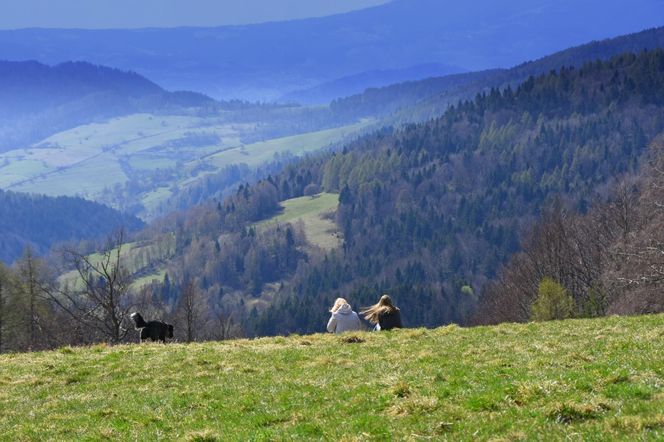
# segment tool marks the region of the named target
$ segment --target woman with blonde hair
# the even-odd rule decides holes
[[[353,311],[349,303],[343,298],[337,298],[333,306],[330,310],[331,316],[328,322],[327,327],[328,332],[333,333],[342,333],[346,331],[350,331],[361,330],[362,327],[360,319],[357,313]]]
[[[366,320],[375,325],[374,330],[389,330],[395,328],[402,328],[402,324],[400,310],[393,303],[389,295],[384,294],[380,299],[378,303],[368,308],[361,312]]]

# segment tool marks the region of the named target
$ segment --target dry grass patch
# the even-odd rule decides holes
[[[599,418],[607,411],[613,408],[608,404],[603,402],[595,403],[556,403],[548,414],[549,418],[559,423],[568,424]]]

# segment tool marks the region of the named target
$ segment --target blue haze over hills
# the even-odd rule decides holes
[[[383,85],[370,79],[358,86],[356,80],[369,71],[393,71],[411,75],[416,66],[436,64],[449,67],[449,71],[443,69],[436,74],[510,66],[588,41],[610,37],[664,24],[664,0],[601,1],[597,0],[514,0],[507,2],[488,0],[472,0],[465,2],[438,0],[396,0],[387,4],[363,10],[328,17],[252,25],[223,27],[122,30],[76,30],[30,29],[0,32],[0,60],[36,60],[50,64],[71,60],[81,60],[136,71],[168,89],[188,89],[206,93],[217,98],[233,98],[273,100],[293,92],[331,83],[337,87],[334,93],[357,92],[358,87]],[[346,90],[334,82],[343,77],[352,77],[352,87]],[[391,75],[390,81],[412,79]],[[303,101],[313,100],[299,94]]]

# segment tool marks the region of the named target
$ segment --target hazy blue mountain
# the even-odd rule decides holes
[[[0,261],[11,263],[20,256],[24,247],[29,245],[39,253],[47,252],[53,245],[64,242],[100,239],[114,230],[121,227],[134,231],[144,225],[140,220],[132,216],[125,215],[106,206],[79,198],[69,197],[51,197],[6,191],[0,190]]]
[[[664,0],[607,1],[603,0],[513,0],[502,2],[491,0],[470,0],[463,2],[448,0],[396,0],[385,5],[330,17],[253,25],[210,28],[145,29],[137,30],[63,30],[29,29],[0,32],[0,58],[15,60],[33,59],[51,64],[69,60],[81,60],[133,70],[170,89],[192,89],[225,98],[277,98],[287,93],[371,70],[396,70],[427,63],[441,63],[473,70],[510,66],[588,41],[619,35],[661,25],[664,20]]]
[[[460,100],[472,98],[480,91],[486,91],[493,87],[503,87],[509,85],[515,85],[531,76],[541,75],[564,66],[572,66],[579,67],[585,63],[597,60],[605,60],[622,53],[631,52],[637,53],[645,49],[664,48],[664,27],[660,27],[601,41],[595,41],[561,51],[534,61],[526,62],[509,69],[496,69],[437,77],[399,83],[379,88],[368,89],[359,94],[334,100],[331,104],[332,111],[347,117],[382,116],[393,114],[387,121],[391,123],[400,123],[426,120],[441,114],[452,104],[456,104]]]
[[[430,64],[419,65],[403,69],[383,70],[372,70],[326,82],[314,87],[295,91],[281,97],[280,101],[307,104],[319,104],[328,103],[337,98],[359,93],[371,88],[377,88],[401,82],[412,81],[461,73],[463,69],[457,67],[434,63]]]
[[[22,62],[0,61],[0,151],[15,147],[19,147],[58,131],[100,119],[143,111],[177,109],[213,105],[215,101],[199,93],[185,92],[168,92],[156,84],[136,73],[95,65],[85,62],[68,62],[52,66],[33,61]]]

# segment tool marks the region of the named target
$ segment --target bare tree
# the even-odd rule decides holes
[[[224,340],[236,338],[240,336],[240,332],[236,323],[233,319],[232,315],[228,314],[228,315],[221,311],[216,311],[214,314],[216,324],[212,334],[212,338],[219,340]]]
[[[640,182],[641,192],[636,210],[638,222],[633,224],[633,229],[623,236],[612,249],[613,264],[606,276],[615,286],[610,313],[626,314],[659,312],[664,310],[664,297],[661,293],[664,282],[664,234],[662,228],[664,221],[664,137],[659,137],[651,146],[651,161],[645,169]]]
[[[101,252],[91,255],[87,255],[74,249],[65,249],[63,253],[65,261],[74,268],[76,276],[75,281],[69,281],[57,289],[44,288],[45,295],[73,319],[79,322],[95,334],[112,343],[118,343],[124,340],[130,328],[126,327],[132,305],[130,301],[130,288],[132,278],[123,261],[123,252],[125,236],[123,230],[119,230],[107,238],[106,244]]]
[[[198,332],[201,327],[202,309],[202,304],[201,295],[194,280],[188,280],[183,284],[183,288],[178,305],[177,314],[181,319],[184,324],[185,334],[185,338],[187,342],[193,342],[198,336]]]
[[[6,268],[0,262],[0,353],[2,353],[5,347],[4,332],[6,325],[7,294],[8,290],[8,276]]]
[[[606,289],[601,278],[608,265],[608,249],[625,227],[633,224],[628,211],[607,205],[599,206],[595,211],[585,215],[572,213],[558,202],[543,212],[543,218],[535,226],[522,244],[523,252],[514,255],[509,264],[501,269],[497,279],[485,287],[477,321],[481,323],[496,323],[506,321],[527,321],[530,317],[532,304],[538,296],[540,283],[546,278],[550,278],[566,289],[573,298],[578,308],[577,315],[594,316],[604,314],[606,307]]]
[[[16,272],[17,282],[16,287],[15,306],[19,310],[15,313],[23,318],[20,322],[27,327],[27,348],[31,350],[36,349],[39,345],[40,337],[43,337],[42,322],[43,316],[47,315],[47,306],[41,296],[41,287],[47,285],[45,267],[43,261],[35,256],[33,251],[30,247],[26,247],[22,256],[16,264]]]

